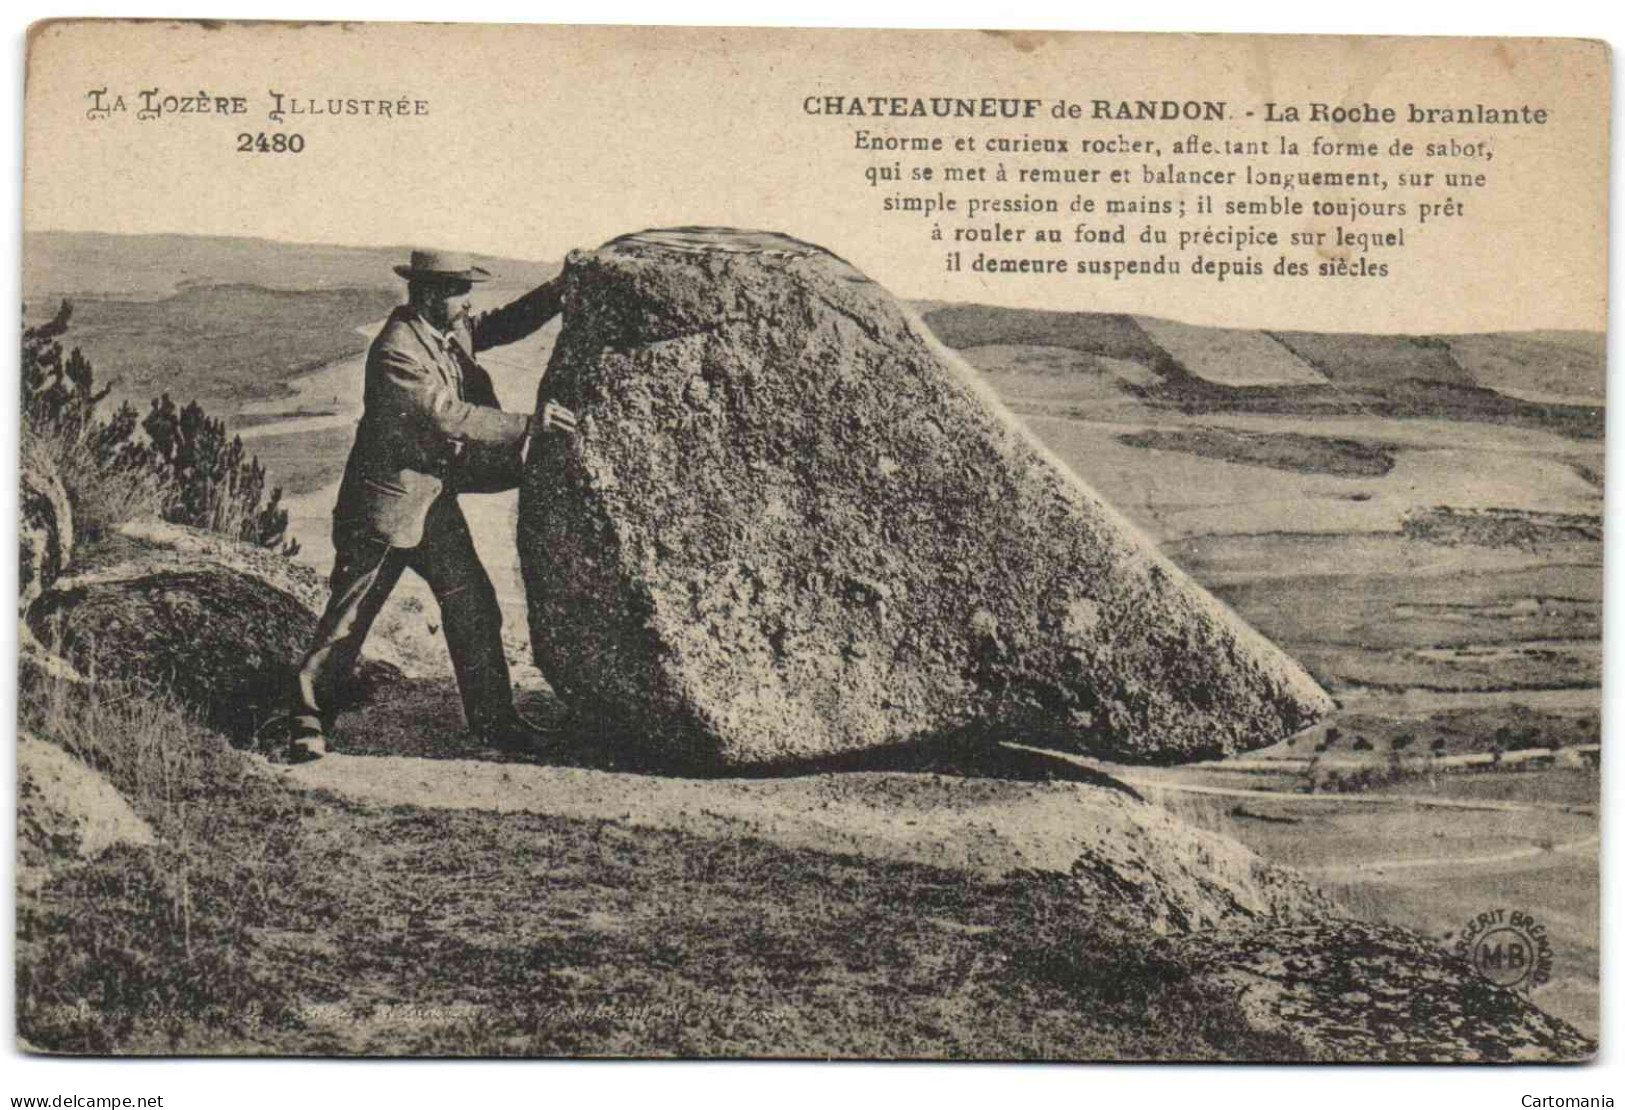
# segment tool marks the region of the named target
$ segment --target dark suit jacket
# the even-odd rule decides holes
[[[457,349],[446,352],[410,306],[397,307],[373,342],[366,359],[364,408],[335,507],[335,528],[362,531],[400,548],[419,545],[429,508],[442,493],[510,488],[517,483],[521,448],[530,427],[530,417],[501,411],[488,374],[472,358],[477,351],[514,342],[534,332],[560,311],[559,293],[552,282],[503,307],[459,323],[449,338]]]

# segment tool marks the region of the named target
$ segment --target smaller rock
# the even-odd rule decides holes
[[[315,573],[267,549],[174,525],[125,525],[119,543],[97,552],[94,562],[57,584],[33,604],[28,619],[39,639],[56,646],[67,662],[92,679],[133,682],[166,692],[239,744],[248,743],[264,724],[287,711],[295,669],[311,643],[325,594]],[[400,677],[398,669],[383,660],[363,660],[352,693]]]
[[[103,545],[103,553],[98,556],[98,567],[114,563],[125,570],[141,564],[152,568],[181,567],[203,563],[222,566],[257,579],[269,587],[293,597],[312,613],[319,616],[325,608],[329,593],[326,579],[313,568],[277,552],[192,527],[160,521],[132,521],[117,527],[115,544]],[[358,679],[364,684],[374,679],[385,681],[413,670],[404,653],[378,630],[368,640],[363,660],[358,669]],[[400,599],[404,606],[412,599]]]
[[[118,525],[114,541],[100,545],[94,562],[86,564],[81,573],[116,565],[124,568],[143,563],[154,569],[211,562],[250,576],[298,600],[306,609],[319,614],[326,605],[328,590],[324,578],[312,568],[272,550],[192,527],[155,520],[140,520]]]
[[[22,889],[33,889],[49,878],[49,869],[91,858],[116,845],[148,846],[156,841],[152,829],[102,775],[61,748],[24,732],[19,734],[17,746],[18,880]]]

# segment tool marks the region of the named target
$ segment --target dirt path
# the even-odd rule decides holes
[[[1006,744],[1009,748],[1055,758],[1074,765],[1109,774],[1116,780],[1141,790],[1152,790],[1246,799],[1278,800],[1294,803],[1337,805],[1385,805],[1492,812],[1558,811],[1577,812],[1584,808],[1561,802],[1529,802],[1440,798],[1427,795],[1358,793],[1345,794],[1329,793],[1309,794],[1285,791],[1213,786],[1193,783],[1183,783],[1164,775],[1125,773],[1087,758],[1018,744]]]

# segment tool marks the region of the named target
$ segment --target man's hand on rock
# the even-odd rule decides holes
[[[542,411],[540,432],[557,431],[573,434],[577,428],[577,417],[571,409],[552,401],[546,401]]]

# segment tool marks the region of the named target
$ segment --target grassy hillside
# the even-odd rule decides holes
[[[1533,332],[1516,335],[1464,335],[1447,337],[1453,358],[1467,370],[1475,383],[1485,387],[1535,399],[1546,398],[1577,404],[1601,404],[1605,397],[1605,336],[1601,333],[1573,332]]]
[[[966,348],[992,345],[1049,347],[1069,349],[1084,354],[1131,360],[1153,368],[1169,357],[1129,315],[1014,309],[980,305],[958,304],[932,308],[922,317],[934,333],[949,347]]]
[[[1405,380],[1433,381],[1459,386],[1476,385],[1465,369],[1455,361],[1446,342],[1427,337],[1317,333],[1278,331],[1270,333],[1279,342],[1324,374],[1336,385],[1379,390]]]
[[[1313,333],[1289,331],[1247,333],[1246,341],[1233,329],[1196,327],[1121,315],[1005,309],[987,305],[921,305],[925,322],[948,346],[960,349],[975,361],[980,350],[993,345],[1063,348],[1083,355],[1134,361],[1155,377],[1148,385],[1118,375],[1118,392],[1149,408],[1189,413],[1252,413],[1306,416],[1364,415],[1400,419],[1428,419],[1501,424],[1586,440],[1602,438],[1605,367],[1600,337],[1574,333],[1442,336]],[[1255,367],[1229,366],[1237,358],[1258,360]],[[1204,377],[1201,370],[1208,366],[1225,368]]]
[[[1394,463],[1393,451],[1355,440],[1290,433],[1269,434],[1232,431],[1220,428],[1192,428],[1175,430],[1152,430],[1120,436],[1118,441],[1133,446],[1166,451],[1178,451],[1245,464],[1279,469],[1358,477],[1382,477],[1392,470]]]

